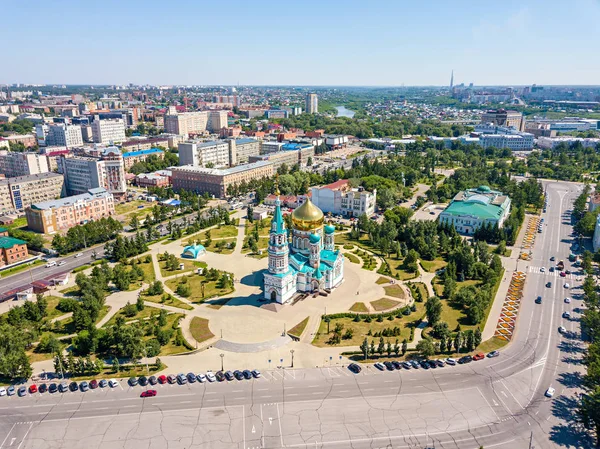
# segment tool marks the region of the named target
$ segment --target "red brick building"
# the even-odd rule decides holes
[[[5,228],[0,228],[0,266],[4,266],[19,262],[28,258],[28,251],[25,241],[14,238],[8,236],[8,230]]]

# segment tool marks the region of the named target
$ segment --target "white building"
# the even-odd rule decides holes
[[[284,142],[271,141],[264,141],[263,139],[261,154],[276,153],[282,150],[282,148],[284,144]]]
[[[600,248],[600,215],[598,215],[596,223],[593,238],[593,246],[594,252],[597,252]]]
[[[534,142],[534,138],[533,134],[525,133],[521,133],[521,135],[490,134],[481,135],[479,140],[482,147],[487,148],[491,147],[501,149],[507,148],[513,151],[527,151],[533,149]]]
[[[582,138],[563,136],[559,136],[557,137],[539,137],[536,142],[538,147],[544,149],[554,149],[563,142],[569,146],[579,141],[584,148],[594,148],[600,144],[600,138]]]
[[[179,157],[179,166],[190,165],[197,167],[209,167],[216,168],[228,166],[230,161],[230,146],[227,141],[192,142],[188,142],[180,143],[178,147]]]
[[[217,110],[219,111],[201,111],[178,113],[170,109],[164,118],[165,128],[165,132],[184,136],[186,139],[191,134],[202,134],[207,131],[213,132],[217,132],[222,128],[228,126],[228,122],[227,111]]]
[[[376,201],[376,190],[369,192],[365,190],[361,187],[357,188],[351,188],[348,180],[340,180],[331,184],[320,187],[313,187],[311,190],[311,198],[315,205],[325,213],[329,213],[346,217],[358,217],[365,214],[369,217],[373,215],[375,211]]]
[[[59,146],[68,148],[83,145],[83,139],[81,126],[75,125],[70,125],[59,123],[58,124],[44,125],[36,125],[36,132],[38,139],[38,144],[49,146]]]
[[[125,122],[121,119],[107,119],[103,120],[97,119],[92,122],[92,129],[93,141],[96,143],[106,143],[110,144],[119,143],[126,141],[125,128]]]
[[[306,96],[305,107],[305,111],[309,114],[313,114],[318,113],[318,99],[317,94],[313,93],[308,93]]]

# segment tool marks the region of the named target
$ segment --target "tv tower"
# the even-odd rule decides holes
[[[453,70],[452,68],[451,74],[450,85],[450,89],[454,88],[453,87],[453,81],[454,79]]]

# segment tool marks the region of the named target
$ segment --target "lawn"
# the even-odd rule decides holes
[[[156,280],[156,277],[154,267],[152,261],[148,262],[145,262],[145,257],[137,258],[143,262],[138,264],[138,265],[142,270],[144,273],[144,282],[148,283],[152,282]]]
[[[192,302],[197,303],[201,303],[208,299],[217,296],[223,296],[231,293],[234,291],[234,287],[224,288],[217,287],[218,280],[212,281],[207,281],[204,275],[193,274],[186,276],[188,284],[190,285],[191,290],[191,294],[187,299]],[[182,278],[171,279],[166,281],[165,283],[172,291],[176,291],[178,285],[182,280]],[[201,285],[203,281],[206,281],[204,285],[204,298],[202,295],[202,289]]]
[[[350,260],[350,262],[357,264],[359,264],[360,263],[360,259],[356,256],[354,254],[348,253],[344,253],[344,256]]]
[[[273,217],[269,216],[259,222],[259,236],[267,236],[269,233],[270,226],[272,218]],[[250,223],[247,219],[246,221],[245,234],[246,236],[252,233],[257,222]]]
[[[237,227],[233,225],[222,225],[220,228],[216,227],[209,230],[205,230],[192,235],[186,238],[182,243],[183,246],[186,246],[195,242],[196,241],[200,241],[203,245],[203,243],[207,238],[206,233],[210,231],[211,240],[228,238],[237,237],[238,231]]]
[[[369,324],[365,321],[355,322],[353,318],[339,318],[331,319],[329,327],[332,334],[337,322],[343,325],[342,336],[349,329],[354,333],[351,339],[342,339],[339,346],[360,346],[366,336],[369,341],[374,340],[377,346],[379,338],[368,335],[369,331],[373,334],[381,331],[386,328],[391,329],[398,327],[401,332],[399,336],[384,338],[384,340],[388,340],[393,344],[397,338],[400,344],[405,338],[410,342],[411,331],[423,317],[425,312],[424,303],[416,303],[417,311],[401,318],[395,318],[391,321],[385,319],[379,323],[375,317]],[[322,319],[318,331],[312,343],[316,347],[329,347],[328,341],[330,337],[327,333],[327,323]]]
[[[167,366],[163,364],[159,371],[154,365],[149,363],[149,372],[144,364],[136,366],[130,365],[122,366],[118,373],[115,373],[111,366],[109,364],[100,374],[90,375],[86,375],[77,377],[69,377],[68,381],[78,381],[85,380],[89,381],[90,378],[99,379],[104,379],[121,378],[125,380],[130,377],[138,377],[143,375],[146,376],[154,374],[167,368]],[[127,385],[125,385],[126,389]]]
[[[47,302],[47,313],[46,318],[49,320],[65,314],[66,313],[56,309],[56,308],[62,298],[57,296],[49,295],[44,297]]]
[[[78,297],[80,294],[79,287],[76,285],[58,291],[66,296],[74,297]]]
[[[293,327],[288,331],[288,334],[299,339],[303,333],[308,323],[309,319],[309,317],[307,317],[299,323]]]
[[[413,290],[419,290],[421,294],[421,298],[425,301],[428,299],[429,295],[428,291],[425,284],[421,282],[412,282],[410,285],[412,294],[414,299],[416,299],[416,295]]]
[[[258,251],[263,250],[262,254],[260,255],[257,254],[252,256],[255,256],[259,258],[267,257],[267,251],[269,239],[268,237],[259,237],[259,239],[257,243]],[[250,253],[250,249],[248,246],[248,237],[246,237],[244,241],[243,247],[241,251],[242,254],[245,254]]]
[[[16,273],[24,271],[34,267],[45,263],[45,261],[41,260],[35,260],[34,262],[25,264],[4,270],[0,272],[0,277],[7,277],[12,275]]]
[[[164,277],[172,276],[178,274],[185,273],[190,271],[194,271],[197,268],[204,268],[208,265],[205,262],[179,258],[178,261],[184,264],[183,270],[170,270],[166,268],[166,261],[159,261],[159,266],[161,271],[161,275]]]
[[[374,310],[378,312],[383,311],[397,307],[400,303],[401,302],[397,301],[387,298],[382,298],[375,301],[370,302],[370,303]]]
[[[126,323],[134,322],[135,321],[144,320],[148,318],[152,315],[158,315],[160,310],[154,307],[146,306],[142,311],[138,311],[135,315],[131,317],[127,317],[124,313],[122,308],[114,315],[110,319],[103,327],[107,328],[115,324],[117,317],[121,316],[124,318]]]
[[[184,352],[187,352],[192,349],[185,344],[185,340],[181,334],[181,330],[179,327],[179,320],[185,316],[182,314],[171,314],[167,316],[167,322],[163,329],[176,329],[170,341],[166,345],[162,346],[159,355],[160,356],[172,355]],[[178,334],[180,335],[179,340],[184,344],[177,344]]]
[[[397,284],[395,284],[384,287],[385,293],[388,296],[401,299],[406,299],[406,294],[404,290],[401,286]]]
[[[76,332],[73,323],[73,319],[74,318],[70,317],[63,320],[58,321],[53,324],[51,329],[51,333],[58,337],[72,334]],[[111,307],[105,305],[100,309],[96,323],[100,322],[106,315],[110,311]]]
[[[149,296],[144,294],[142,297],[144,301],[147,301],[159,304],[163,304],[168,306],[175,307],[187,310],[193,310],[193,307],[177,298],[173,295],[168,295],[169,299],[164,300],[162,299],[164,295]]]
[[[138,200],[123,203],[119,203],[115,205],[115,215],[124,215],[131,212],[138,210],[138,206],[143,205],[148,207],[149,202]]]
[[[190,331],[194,339],[200,343],[210,339],[215,336],[210,330],[208,325],[209,321],[206,319],[198,317],[193,317],[190,324]]]
[[[495,337],[493,337],[483,342],[478,346],[477,350],[483,352],[487,353],[501,348],[508,344],[508,341]]]
[[[352,312],[365,313],[369,311],[369,310],[366,305],[362,302],[357,302],[353,304],[349,310]]]
[[[205,247],[206,250],[216,253],[225,255],[233,253],[237,239],[238,238],[228,238],[217,240],[212,240],[210,245]],[[220,242],[224,242],[226,246],[222,247],[221,249],[217,248],[217,244]]]
[[[390,268],[390,272],[388,274],[386,271],[386,265],[383,263],[378,271],[381,274],[388,275],[400,280],[408,280],[416,278],[418,275],[418,273],[412,273],[405,270],[403,266],[403,258],[398,259],[394,253],[393,255],[389,256],[385,256],[384,259],[388,264]]]
[[[420,264],[424,270],[430,273],[434,273],[443,268],[447,265],[447,262],[441,259],[441,258],[437,258],[432,261],[422,260],[420,260]]]
[[[387,284],[391,282],[390,279],[382,276],[377,279],[376,284],[380,285],[385,284]]]

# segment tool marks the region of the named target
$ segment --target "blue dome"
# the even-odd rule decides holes
[[[335,231],[335,226],[329,224],[324,227],[324,229],[326,234],[333,234]]]
[[[320,240],[320,235],[315,233],[311,234],[310,233],[309,239],[310,243],[315,244],[319,242]]]

